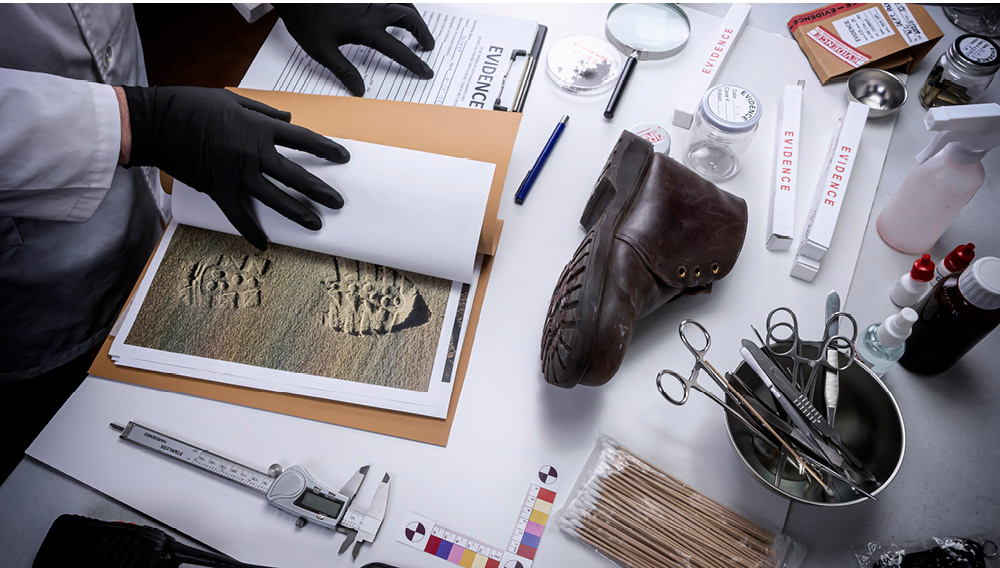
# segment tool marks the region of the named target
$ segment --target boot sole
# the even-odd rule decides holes
[[[588,384],[603,384],[609,377],[585,380],[590,364],[587,356],[594,344],[603,301],[605,279],[609,264],[611,248],[619,227],[631,208],[653,155],[652,144],[633,135],[626,136],[624,132],[612,152],[583,212],[581,224],[588,233],[561,274],[554,290],[545,324],[541,347],[543,373],[548,383],[569,388],[581,382]]]

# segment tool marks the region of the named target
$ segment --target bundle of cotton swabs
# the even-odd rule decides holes
[[[774,566],[774,535],[642,460],[621,447],[606,447],[602,453],[603,462],[558,517],[559,527],[593,548],[599,553],[623,566],[638,568],[687,567],[691,568],[728,566],[761,568]]]

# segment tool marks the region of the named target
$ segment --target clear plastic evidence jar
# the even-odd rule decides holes
[[[926,108],[973,103],[984,92],[1000,67],[1000,49],[995,42],[987,38],[972,34],[966,34],[957,38],[941,56],[929,74],[920,93],[921,104]]]
[[[709,90],[702,100],[699,111],[695,116],[687,149],[683,156],[684,164],[709,181],[724,181],[736,175],[741,168],[744,155],[749,147],[760,119],[761,109],[758,98],[748,90],[732,85],[720,85]]]

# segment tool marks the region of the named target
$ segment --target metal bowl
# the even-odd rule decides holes
[[[840,372],[840,392],[835,427],[845,445],[860,459],[877,480],[860,485],[861,489],[875,496],[884,489],[896,475],[902,463],[905,446],[905,434],[901,414],[895,400],[880,379],[862,364],[855,361],[844,371]],[[807,504],[823,506],[843,506],[866,501],[866,497],[855,492],[845,483],[835,478],[829,481],[835,495],[827,495],[816,482],[811,482],[785,459],[779,464],[784,468],[780,482],[776,485],[778,456],[772,447],[762,442],[750,433],[744,424],[726,413],[726,423],[730,438],[738,455],[756,479],[770,489],[787,498]],[[766,387],[748,365],[741,363],[734,373],[763,400],[771,402],[772,411],[777,407]],[[815,390],[813,404],[825,415],[822,381]],[[815,357],[818,345],[805,342],[803,349],[805,357]]]
[[[877,118],[895,114],[907,99],[906,87],[900,79],[890,72],[879,69],[861,69],[851,74],[848,80],[848,98],[853,101],[861,103],[870,108],[868,116],[872,118]]]

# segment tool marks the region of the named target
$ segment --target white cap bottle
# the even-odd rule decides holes
[[[931,282],[935,273],[935,267],[930,254],[924,254],[914,262],[910,271],[902,276],[890,293],[890,300],[899,307],[911,307],[925,295],[931,288]]]
[[[889,316],[880,324],[873,324],[867,328],[860,338],[856,347],[860,358],[877,376],[882,376],[904,353],[906,340],[909,336],[913,325],[917,318],[917,314],[912,308],[906,307],[900,313]]]
[[[876,227],[882,239],[893,248],[908,253],[918,253],[930,249],[984,183],[986,173],[980,160],[991,150],[1000,144],[1000,103],[953,106],[929,109],[923,121],[929,130],[940,132],[934,139],[917,157],[917,162],[876,220]]]

